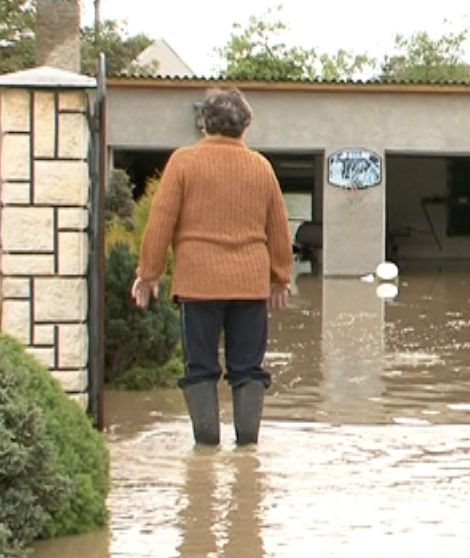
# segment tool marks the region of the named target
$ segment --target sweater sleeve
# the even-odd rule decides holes
[[[182,200],[182,170],[175,152],[170,158],[162,174],[158,188],[153,200],[147,224],[144,233],[140,252],[139,265],[137,269],[137,275],[143,279],[150,280],[158,279],[165,270],[166,260],[168,249],[172,241],[175,227],[177,222]]]
[[[271,283],[288,284],[290,281],[293,262],[293,254],[291,237],[288,224],[287,211],[277,179],[273,177],[275,183],[273,187],[271,201],[268,208],[267,225],[267,240],[271,263]]]

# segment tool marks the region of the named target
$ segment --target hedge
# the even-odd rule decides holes
[[[145,229],[154,195],[158,187],[158,178],[150,178],[147,185],[145,192],[133,207],[131,222],[116,210],[108,212],[106,234],[105,300],[105,382],[109,386],[131,389],[150,389],[156,386],[163,386],[175,385],[177,377],[183,375],[183,364],[181,354],[178,350],[180,345],[179,316],[178,309],[169,296],[173,260],[169,253],[165,274],[161,281],[158,301],[151,300],[147,310],[138,309],[130,295],[131,286],[135,278],[135,272],[143,234]],[[131,189],[131,184],[122,177],[123,170],[118,175],[121,187],[108,193],[110,197],[109,208],[115,208],[127,204],[130,193],[124,186]]]
[[[86,413],[67,395],[45,367],[26,352],[22,344],[6,334],[0,334],[0,502],[0,539],[7,548],[0,547],[0,556],[12,558],[34,539],[82,533],[104,526],[108,518],[106,500],[109,489],[109,454],[103,435],[95,429]]]

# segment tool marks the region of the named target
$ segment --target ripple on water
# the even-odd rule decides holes
[[[403,275],[397,300],[384,306],[369,286],[357,280],[336,280],[303,273],[294,280],[298,291],[288,311],[270,315],[270,345],[266,363],[273,372],[273,386],[267,397],[259,447],[239,449],[234,446],[230,395],[222,392],[222,444],[219,449],[194,451],[191,430],[181,395],[174,390],[155,390],[146,394],[115,393],[106,400],[109,444],[112,458],[112,489],[108,501],[111,513],[110,528],[95,535],[45,543],[33,558],[311,558],[350,558],[354,555],[387,558],[463,558],[470,547],[470,515],[467,508],[470,489],[470,369],[468,365],[468,309],[470,284],[455,281],[464,276],[440,271]]]
[[[114,483],[109,502],[112,513],[111,556],[134,558],[149,557],[249,556],[261,558],[308,557],[313,550],[322,557],[350,557],[367,547],[367,556],[396,557],[397,551],[407,558],[463,557],[470,544],[470,520],[467,497],[470,490],[470,449],[469,428],[453,426],[335,426],[305,422],[266,421],[263,425],[258,449],[237,449],[233,442],[232,424],[223,424],[221,449],[193,451],[189,422],[183,419],[171,423],[156,423],[143,435],[130,440],[118,440],[111,444]]]
[[[111,516],[109,529],[92,536],[54,541],[39,546],[34,558],[174,558],[224,557],[275,558],[319,556],[341,558],[362,555],[390,558],[400,555],[409,558],[459,558],[466,555],[470,546],[470,516],[468,512],[468,495],[470,491],[470,427],[461,425],[334,426],[328,423],[321,423],[268,420],[263,422],[258,448],[239,448],[235,447],[232,423],[223,422],[221,447],[194,449],[190,424],[186,416],[164,421],[155,421],[130,437],[111,437],[109,442],[112,459],[112,489],[108,500]]]

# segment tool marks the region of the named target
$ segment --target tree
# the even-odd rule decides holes
[[[105,199],[104,216],[106,224],[110,224],[115,217],[119,218],[125,228],[129,230],[134,227],[133,218],[135,207],[135,202],[133,198],[134,184],[132,184],[129,175],[122,169],[113,169],[110,174],[110,177]]]
[[[35,43],[36,13],[37,0],[0,0],[0,73],[12,72],[35,66]],[[143,34],[129,36],[124,23],[112,20],[107,20],[100,23],[99,28],[99,45],[96,44],[95,27],[86,27],[81,30],[81,72],[92,75],[96,74],[97,58],[97,52],[104,52],[106,56],[108,74],[116,73],[128,67],[134,58],[143,50],[152,43],[151,39]],[[75,2],[79,0],[69,0]]]
[[[296,46],[289,47],[283,42],[278,40],[287,29],[287,25],[281,21],[273,19],[282,9],[282,4],[273,9],[269,9],[263,16],[251,16],[245,28],[239,23],[233,24],[233,31],[226,45],[216,50],[225,67],[221,70],[221,76],[228,79],[291,80],[320,78],[330,80],[350,78],[367,66],[372,65],[374,61],[365,55],[352,55],[343,50],[339,50],[336,54],[332,55],[324,53],[319,55],[314,48],[306,49]]]
[[[395,41],[395,48],[399,54],[392,57],[386,56],[381,66],[382,72],[381,78],[410,81],[462,81],[470,79],[470,65],[463,60],[464,53],[463,46],[469,35],[469,30],[465,29],[459,32],[449,32],[434,41],[426,31],[420,31],[408,37],[396,34]]]
[[[321,68],[320,73],[321,78],[325,80],[336,81],[346,79],[352,79],[360,74],[367,69],[372,69],[376,63],[374,59],[365,54],[354,55],[343,49],[339,49],[336,53],[332,55],[325,53],[320,55]]]
[[[1,0],[0,5],[0,73],[7,73],[33,66],[35,57],[34,46],[35,4],[34,0]]]
[[[225,67],[222,71],[222,77],[229,79],[298,79],[312,76],[312,72],[317,56],[314,50],[306,50],[295,47],[289,48],[282,42],[275,43],[274,39],[286,29],[286,25],[280,21],[269,21],[273,13],[271,9],[261,18],[250,16],[246,29],[239,23],[234,23],[231,36],[225,47],[218,49],[218,54],[225,62]]]
[[[129,36],[125,25],[121,22],[113,20],[105,20],[100,22],[99,31],[99,41],[96,45],[95,36],[95,27],[86,27],[81,30],[81,61],[82,73],[89,75],[96,75],[97,53],[104,52],[106,59],[106,72],[108,76],[119,72],[129,67],[138,54],[150,45],[152,41],[149,37],[144,34],[138,34],[133,36]]]

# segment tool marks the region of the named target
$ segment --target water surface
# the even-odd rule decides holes
[[[109,526],[97,533],[38,543],[33,558],[209,558],[222,557],[275,558],[313,556],[347,558],[356,555],[414,558],[462,558],[470,547],[470,516],[468,509],[470,482],[470,269],[459,266],[403,267],[396,299],[385,301],[376,296],[377,284],[353,279],[325,279],[301,266],[295,280],[289,310],[271,314],[269,351],[265,362],[273,374],[273,384],[268,393],[258,448],[237,448],[234,443],[230,391],[221,383],[222,445],[217,449],[195,449],[181,393],[176,390],[158,390],[143,393],[111,392],[106,393],[106,433],[112,457],[112,488],[108,502],[111,516]]]

